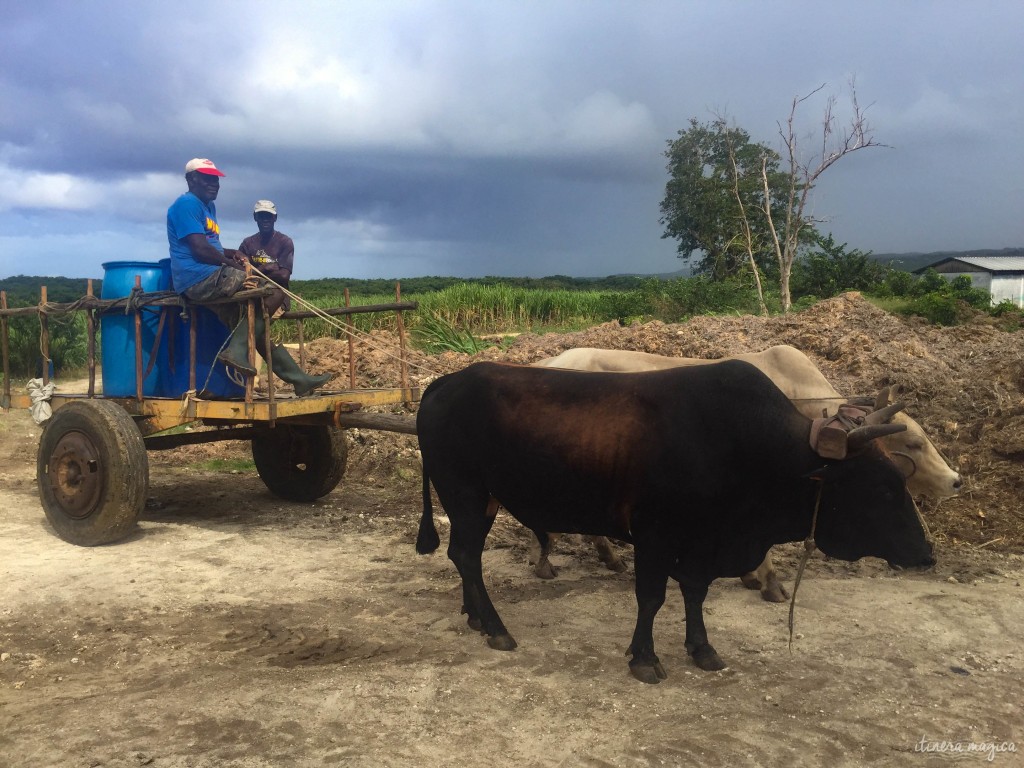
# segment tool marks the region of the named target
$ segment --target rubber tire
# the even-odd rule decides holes
[[[252,454],[259,475],[270,491],[279,497],[293,501],[310,502],[327,495],[340,483],[345,471],[347,460],[347,445],[343,430],[333,426],[293,425],[278,424],[275,428],[267,430],[252,439]]]
[[[102,400],[83,400],[71,402],[55,410],[44,427],[37,454],[37,482],[40,501],[48,521],[63,540],[81,546],[95,546],[118,541],[131,533],[145,504],[148,491],[148,457],[142,436],[129,414],[117,404]]]

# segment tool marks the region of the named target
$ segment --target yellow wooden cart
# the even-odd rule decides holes
[[[346,321],[350,350],[347,388],[300,397],[282,395],[275,390],[273,372],[268,369],[266,394],[254,393],[252,377],[246,377],[243,397],[216,400],[204,393],[196,375],[196,322],[190,323],[188,389],[175,398],[146,395],[143,384],[154,359],[144,366],[143,313],[160,313],[162,330],[164,313],[185,317],[198,306],[169,291],[142,292],[138,276],[130,296],[113,299],[95,298],[90,280],[86,297],[69,304],[49,303],[43,286],[39,306],[8,308],[6,295],[0,291],[0,333],[4,379],[0,407],[31,407],[40,398],[10,392],[9,318],[21,315],[37,314],[40,325],[40,349],[44,362],[49,358],[48,317],[75,312],[86,312],[89,374],[87,392],[75,394],[51,393],[44,401],[53,413],[44,423],[37,454],[38,491],[45,515],[62,539],[86,547],[118,541],[133,530],[148,494],[148,450],[161,450],[192,444],[228,440],[250,440],[256,471],[271,492],[287,500],[310,502],[331,492],[343,478],[347,455],[343,429],[354,426],[415,434],[415,420],[409,415],[367,412],[369,407],[418,402],[420,389],[408,385],[408,368],[402,312],[416,309],[416,303],[402,301],[397,284],[395,304],[333,308],[320,312],[343,317],[366,312],[396,312],[401,387],[363,390],[355,387],[352,326]],[[130,318],[135,330],[135,396],[107,396],[96,392],[96,320],[113,316]],[[244,291],[225,301],[244,302],[250,317],[262,310],[264,289]],[[286,312],[280,319],[298,322],[300,366],[306,364],[302,322],[314,312]],[[48,393],[49,369],[42,365],[42,390]],[[255,341],[250,330],[250,363],[255,359]],[[155,343],[150,355],[159,354]]]

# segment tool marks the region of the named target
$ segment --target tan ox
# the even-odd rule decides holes
[[[783,392],[806,417],[820,417],[824,408],[831,416],[847,398],[838,393],[805,354],[788,345],[779,345],[757,353],[738,354],[728,358],[746,361],[763,371]],[[908,473],[907,486],[912,495],[929,497],[936,500],[955,495],[961,489],[961,475],[951,469],[917,423],[903,413],[897,413],[892,422],[908,425],[906,431],[880,438],[887,450],[899,458],[898,464]],[[536,366],[611,372],[632,372],[708,364],[718,360],[669,357],[634,351],[574,347],[554,357],[536,362]],[[779,602],[789,597],[778,579],[769,553],[756,571],[746,574],[742,580],[749,588],[760,589],[764,600]],[[626,567],[607,540],[601,537],[590,537],[602,561],[610,569],[622,572]],[[536,542],[531,554],[531,562],[535,563],[535,573],[542,578],[551,578],[556,574],[549,561],[550,537],[549,546],[543,549]]]

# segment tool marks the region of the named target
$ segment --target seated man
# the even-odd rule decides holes
[[[284,289],[288,289],[294,261],[294,245],[291,238],[275,229],[278,214],[275,204],[269,200],[258,200],[254,206],[253,216],[259,232],[244,239],[238,249],[253,266]],[[283,291],[275,291],[274,295],[265,298],[264,302],[270,317],[276,317],[278,313],[290,309],[289,297]]]
[[[189,191],[178,198],[167,211],[167,228],[173,284],[176,291],[192,300],[201,302],[233,295],[241,289],[246,278],[244,269],[245,257],[237,251],[224,249],[221,245],[214,201],[219,193],[219,180],[224,174],[208,159],[195,158],[185,165],[185,177]],[[209,306],[232,332],[225,348],[218,356],[219,360],[249,375],[256,375],[256,370],[248,363],[248,323],[239,303],[227,303]],[[331,379],[332,375],[311,376],[302,371],[283,347],[271,344],[270,356],[275,374],[293,386],[298,396],[308,394]],[[254,330],[257,349],[264,358],[268,357],[264,345],[265,325],[261,314],[256,315]],[[284,294],[275,288],[277,303],[279,307]]]

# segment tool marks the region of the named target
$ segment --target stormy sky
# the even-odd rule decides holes
[[[185,188],[183,165],[192,157],[211,157],[226,174],[217,203],[224,244],[232,248],[256,229],[250,215],[256,198],[272,198],[280,210],[278,228],[296,240],[295,277],[531,276],[669,272],[681,268],[674,241],[663,239],[658,206],[665,192],[665,146],[693,117],[704,123],[721,114],[777,150],[793,98],[826,86],[797,111],[797,129],[806,153],[818,148],[826,95],[836,95],[839,126],[850,117],[850,78],[881,147],[852,154],[828,171],[813,194],[813,212],[840,243],[878,253],[1002,248],[1024,246],[1024,58],[1021,53],[1024,5],[1017,0],[923,2],[910,0],[729,2],[560,0],[507,2],[476,0],[289,2],[126,2],[38,0],[5,6],[0,31],[0,277],[22,274],[102,277],[102,262],[166,258],[165,209]]]

